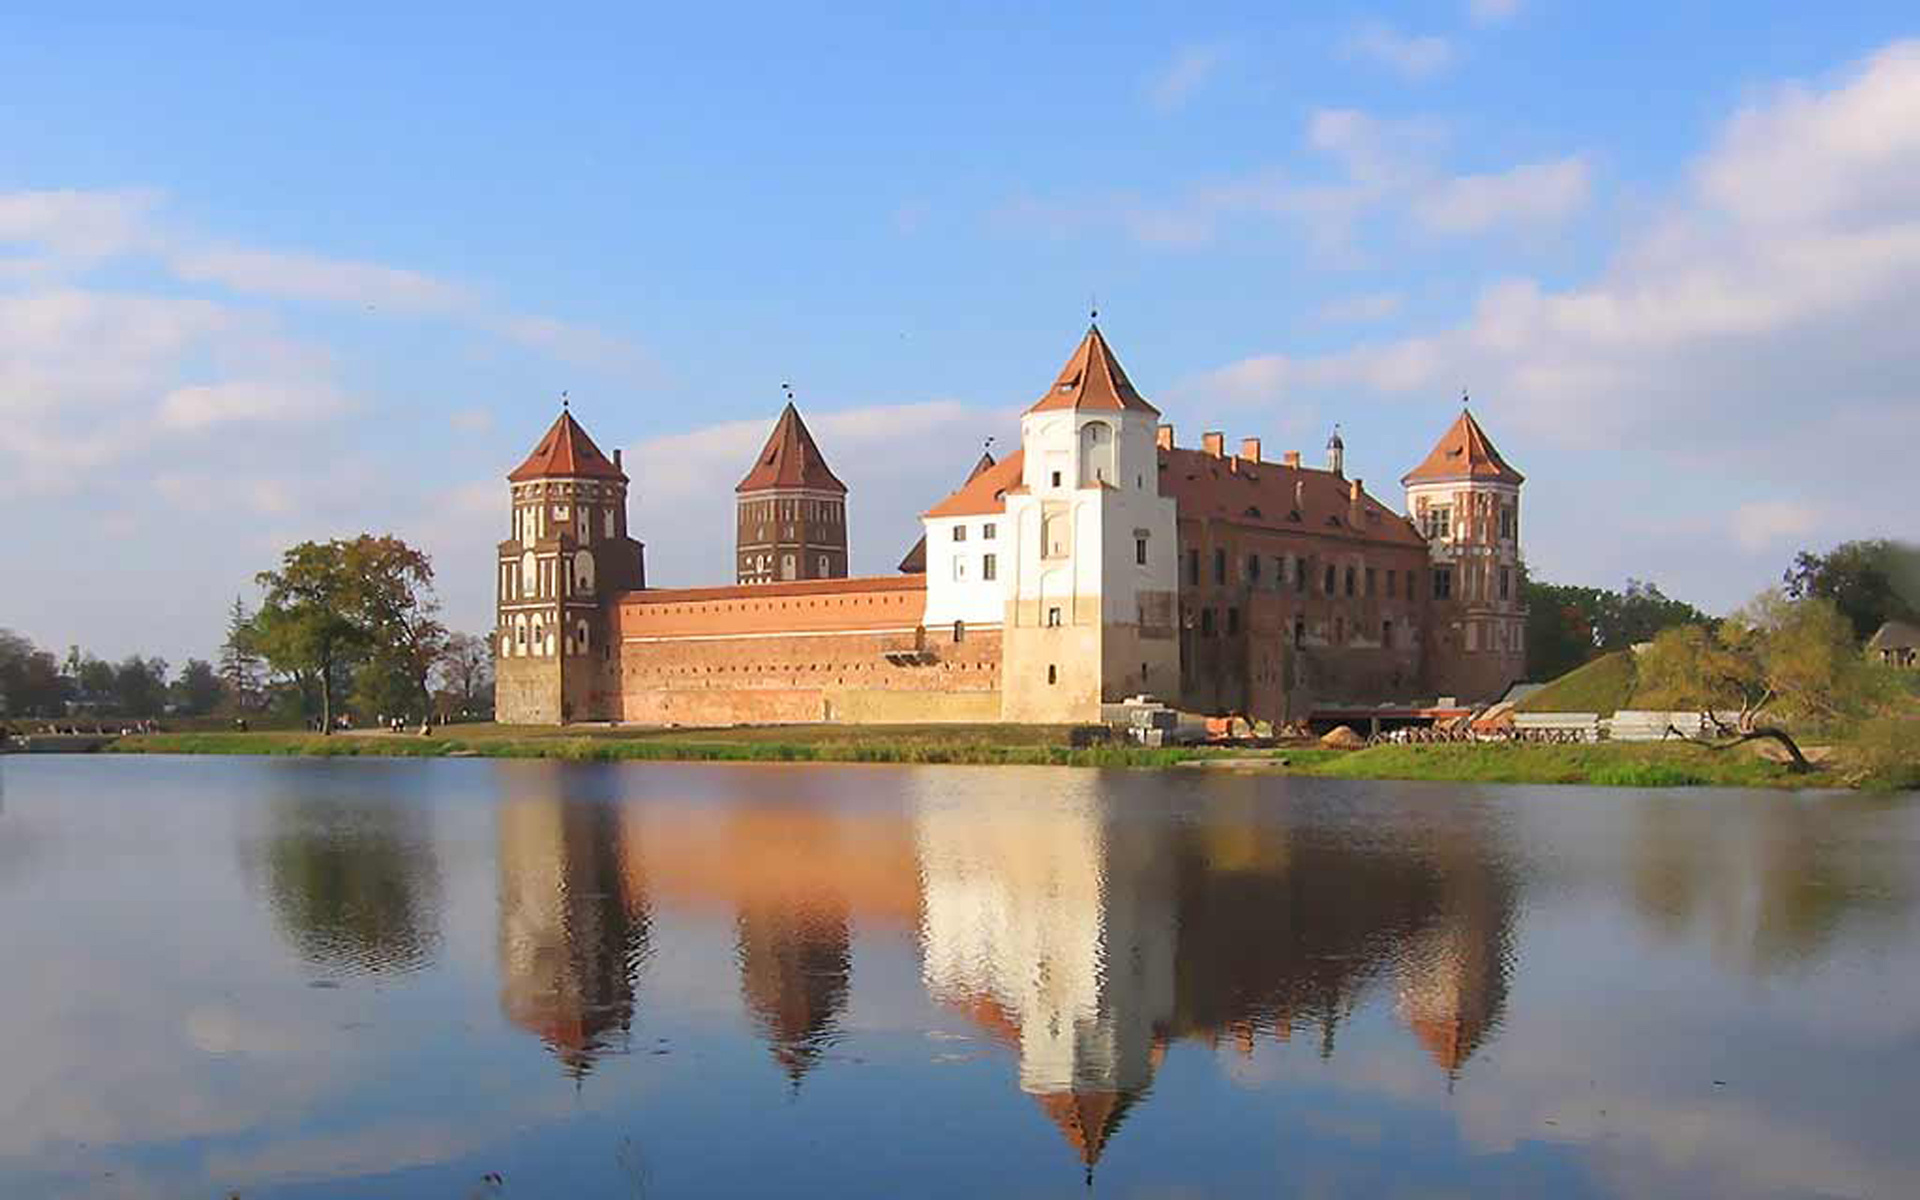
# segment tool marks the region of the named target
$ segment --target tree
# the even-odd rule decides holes
[[[334,540],[322,543],[303,542],[284,552],[280,570],[259,573],[257,579],[267,594],[254,620],[252,643],[273,667],[305,691],[318,695],[322,733],[333,732],[335,700],[345,669],[370,646],[370,633],[358,618],[356,581],[351,573],[347,542]]]
[[[493,656],[490,639],[462,632],[449,635],[446,651],[441,660],[440,673],[443,688],[462,714],[490,713],[493,708]]]
[[[405,680],[407,697],[427,713],[431,702],[428,681],[444,646],[446,631],[438,621],[431,560],[396,537],[364,535],[354,538],[302,543],[284,552],[281,569],[257,576],[267,595],[252,624],[251,646],[290,681],[318,698],[323,728],[331,733],[337,696],[357,666],[366,686],[386,692],[391,679]]]
[[[1877,679],[1858,653],[1847,620],[1831,602],[1816,596],[1794,600],[1775,590],[1761,595],[1712,630],[1700,625],[1677,626],[1661,632],[1638,660],[1639,699],[1651,706],[1707,713],[1725,740],[1708,743],[1719,749],[1760,738],[1775,740],[1787,750],[1798,772],[1811,767],[1781,721],[1800,720],[1827,724],[1860,716],[1875,706]],[[1731,726],[1714,714],[1737,709],[1737,720]]]
[[[159,657],[145,658],[135,653],[111,668],[113,709],[121,715],[145,718],[162,715],[167,699],[167,662]]]
[[[354,579],[354,599],[358,617],[368,633],[375,663],[381,670],[408,681],[411,700],[423,717],[431,712],[430,679],[446,648],[447,631],[437,618],[439,603],[433,591],[433,571],[428,556],[391,535],[379,537],[362,536],[346,544],[346,566]]]
[[[236,596],[230,610],[227,634],[220,650],[219,677],[237,709],[245,711],[258,707],[261,696],[261,668],[259,656],[254,646],[255,633],[252,622],[240,597]]]
[[[58,664],[52,653],[38,648],[32,642],[10,630],[0,629],[0,716],[59,716],[65,711],[69,682],[60,672]]]
[[[111,711],[117,707],[116,672],[113,665],[91,655],[82,655],[78,648],[70,648],[69,667],[73,675],[75,698],[86,705],[101,711]]]
[[[1785,591],[1789,599],[1819,597],[1831,601],[1849,621],[1856,641],[1865,641],[1889,619],[1920,621],[1920,546],[1882,539],[1845,542],[1822,555],[1801,551],[1783,576]]]
[[[199,716],[212,712],[218,705],[225,691],[224,681],[211,664],[204,660],[190,659],[172,688],[176,710],[185,715]]]
[[[1667,597],[1654,582],[1629,579],[1623,592],[1590,587],[1539,582],[1523,576],[1523,594],[1528,605],[1527,652],[1529,674],[1537,678],[1555,678],[1597,656],[1651,640],[1661,630],[1684,624],[1711,624],[1711,618],[1687,603]]]

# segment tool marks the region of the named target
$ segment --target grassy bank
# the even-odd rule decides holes
[[[1783,767],[1743,750],[1716,752],[1693,746],[1650,743],[1603,743],[1584,745],[1489,744],[1381,745],[1304,767],[1305,773],[1334,778],[1525,784],[1578,784],[1635,787],[1712,786],[1747,787],[1838,787],[1846,784],[1830,772],[1798,777]]]
[[[941,729],[937,727],[853,728],[838,726],[712,730],[567,732],[466,726],[432,738],[349,733],[327,737],[305,733],[194,733],[139,735],[121,739],[109,749],[119,753],[209,754],[321,756],[550,758],[573,761],[843,762],[865,763],[1162,767],[1219,752],[1203,749],[1120,746],[1069,747],[1064,730],[1026,727]]]
[[[108,749],[120,753],[328,756],[543,758],[577,761],[830,762],[919,764],[1048,765],[1143,768],[1213,765],[1333,778],[1504,784],[1578,784],[1612,786],[1842,787],[1854,781],[1835,771],[1798,776],[1743,749],[1717,753],[1696,747],[1671,744],[1524,745],[1520,744],[1385,745],[1350,753],[1309,746],[1263,751],[1115,746],[1070,747],[1066,727],[998,726],[805,726],[691,730],[567,729],[477,725],[455,727],[429,738],[371,733],[322,736],[298,732],[170,733],[125,737]]]

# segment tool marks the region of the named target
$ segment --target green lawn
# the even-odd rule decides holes
[[[1607,717],[1621,709],[1631,709],[1637,682],[1637,668],[1632,650],[1622,650],[1603,655],[1561,676],[1516,704],[1517,711],[1542,713],[1591,712]]]
[[[1487,783],[1572,784],[1641,787],[1683,786],[1798,787],[1845,786],[1840,779],[1822,775],[1798,776],[1742,748],[1716,752],[1693,746],[1652,743],[1614,743],[1559,745],[1481,743],[1477,744],[1384,745],[1358,751],[1307,768],[1307,773],[1335,778],[1428,780]]]

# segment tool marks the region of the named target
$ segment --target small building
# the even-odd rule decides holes
[[[1911,669],[1920,668],[1920,626],[1901,620],[1889,620],[1882,625],[1867,643],[1867,652],[1871,660],[1890,666]]]

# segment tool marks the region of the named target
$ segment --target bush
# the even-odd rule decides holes
[[[1699,786],[1711,782],[1706,776],[1686,768],[1666,763],[1642,762],[1624,762],[1594,768],[1590,778],[1593,784],[1604,786],[1641,787],[1645,788]]]
[[[1879,716],[1865,721],[1843,750],[1850,769],[1868,786],[1893,789],[1920,789],[1920,715],[1910,713]]]

